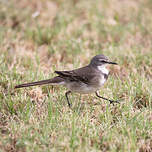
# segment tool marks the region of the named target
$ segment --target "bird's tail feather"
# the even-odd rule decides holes
[[[48,84],[55,85],[59,85],[64,83],[64,80],[61,78],[57,76],[58,77],[55,77],[51,79],[44,80],[35,82],[28,83],[17,85],[16,84],[15,88],[20,88],[33,86],[42,85]]]

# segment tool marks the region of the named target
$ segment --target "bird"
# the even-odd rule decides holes
[[[80,68],[68,71],[56,71],[54,72],[58,75],[50,79],[44,80],[28,83],[20,84],[15,86],[15,89],[20,88],[33,86],[49,84],[52,85],[62,85],[67,88],[67,92],[66,90],[65,95],[67,102],[68,106],[71,107],[71,104],[69,98],[69,94],[75,92],[73,93],[86,94],[95,93],[95,95],[99,98],[101,98],[110,102],[110,104],[113,103],[119,103],[119,101],[118,100],[114,100],[108,99],[99,95],[98,92],[107,80],[109,76],[109,71],[106,67],[108,63],[109,64],[117,65],[117,63],[115,62],[111,62],[107,57],[102,54],[100,54],[93,57],[88,65]]]

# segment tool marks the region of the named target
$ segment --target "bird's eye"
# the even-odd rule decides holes
[[[103,59],[101,62],[105,63],[105,61]]]
[[[104,60],[98,60],[103,63],[108,63]]]

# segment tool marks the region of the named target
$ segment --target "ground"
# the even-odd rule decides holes
[[[78,152],[83,151],[104,151],[115,152],[119,151],[124,152],[152,152],[152,16],[152,0],[53,0],[30,0],[32,1],[18,0],[11,1],[1,0],[0,2],[0,151],[13,152],[20,152],[69,151],[74,151]],[[63,87],[41,86],[19,89],[13,89],[16,84],[46,79],[55,76],[54,70],[69,70],[87,65],[92,57],[97,54],[103,54],[113,61],[120,65],[114,66],[109,66],[110,72],[110,76],[107,82],[99,92],[102,96],[112,99],[121,99],[120,104],[111,105],[106,101],[96,98],[94,94],[88,95],[73,94],[69,96],[72,104],[72,109],[68,107],[65,96],[66,89]]]

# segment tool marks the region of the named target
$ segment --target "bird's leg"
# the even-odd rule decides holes
[[[117,101],[113,100],[111,100],[104,97],[100,97],[102,96],[98,95],[98,92],[95,92],[96,96],[105,100],[109,101],[110,103],[111,104],[115,102],[115,103],[119,103],[119,101],[115,100]]]
[[[70,92],[72,91],[67,91],[65,94],[68,104],[69,107],[71,107],[71,105],[69,101],[68,94],[72,93]]]

